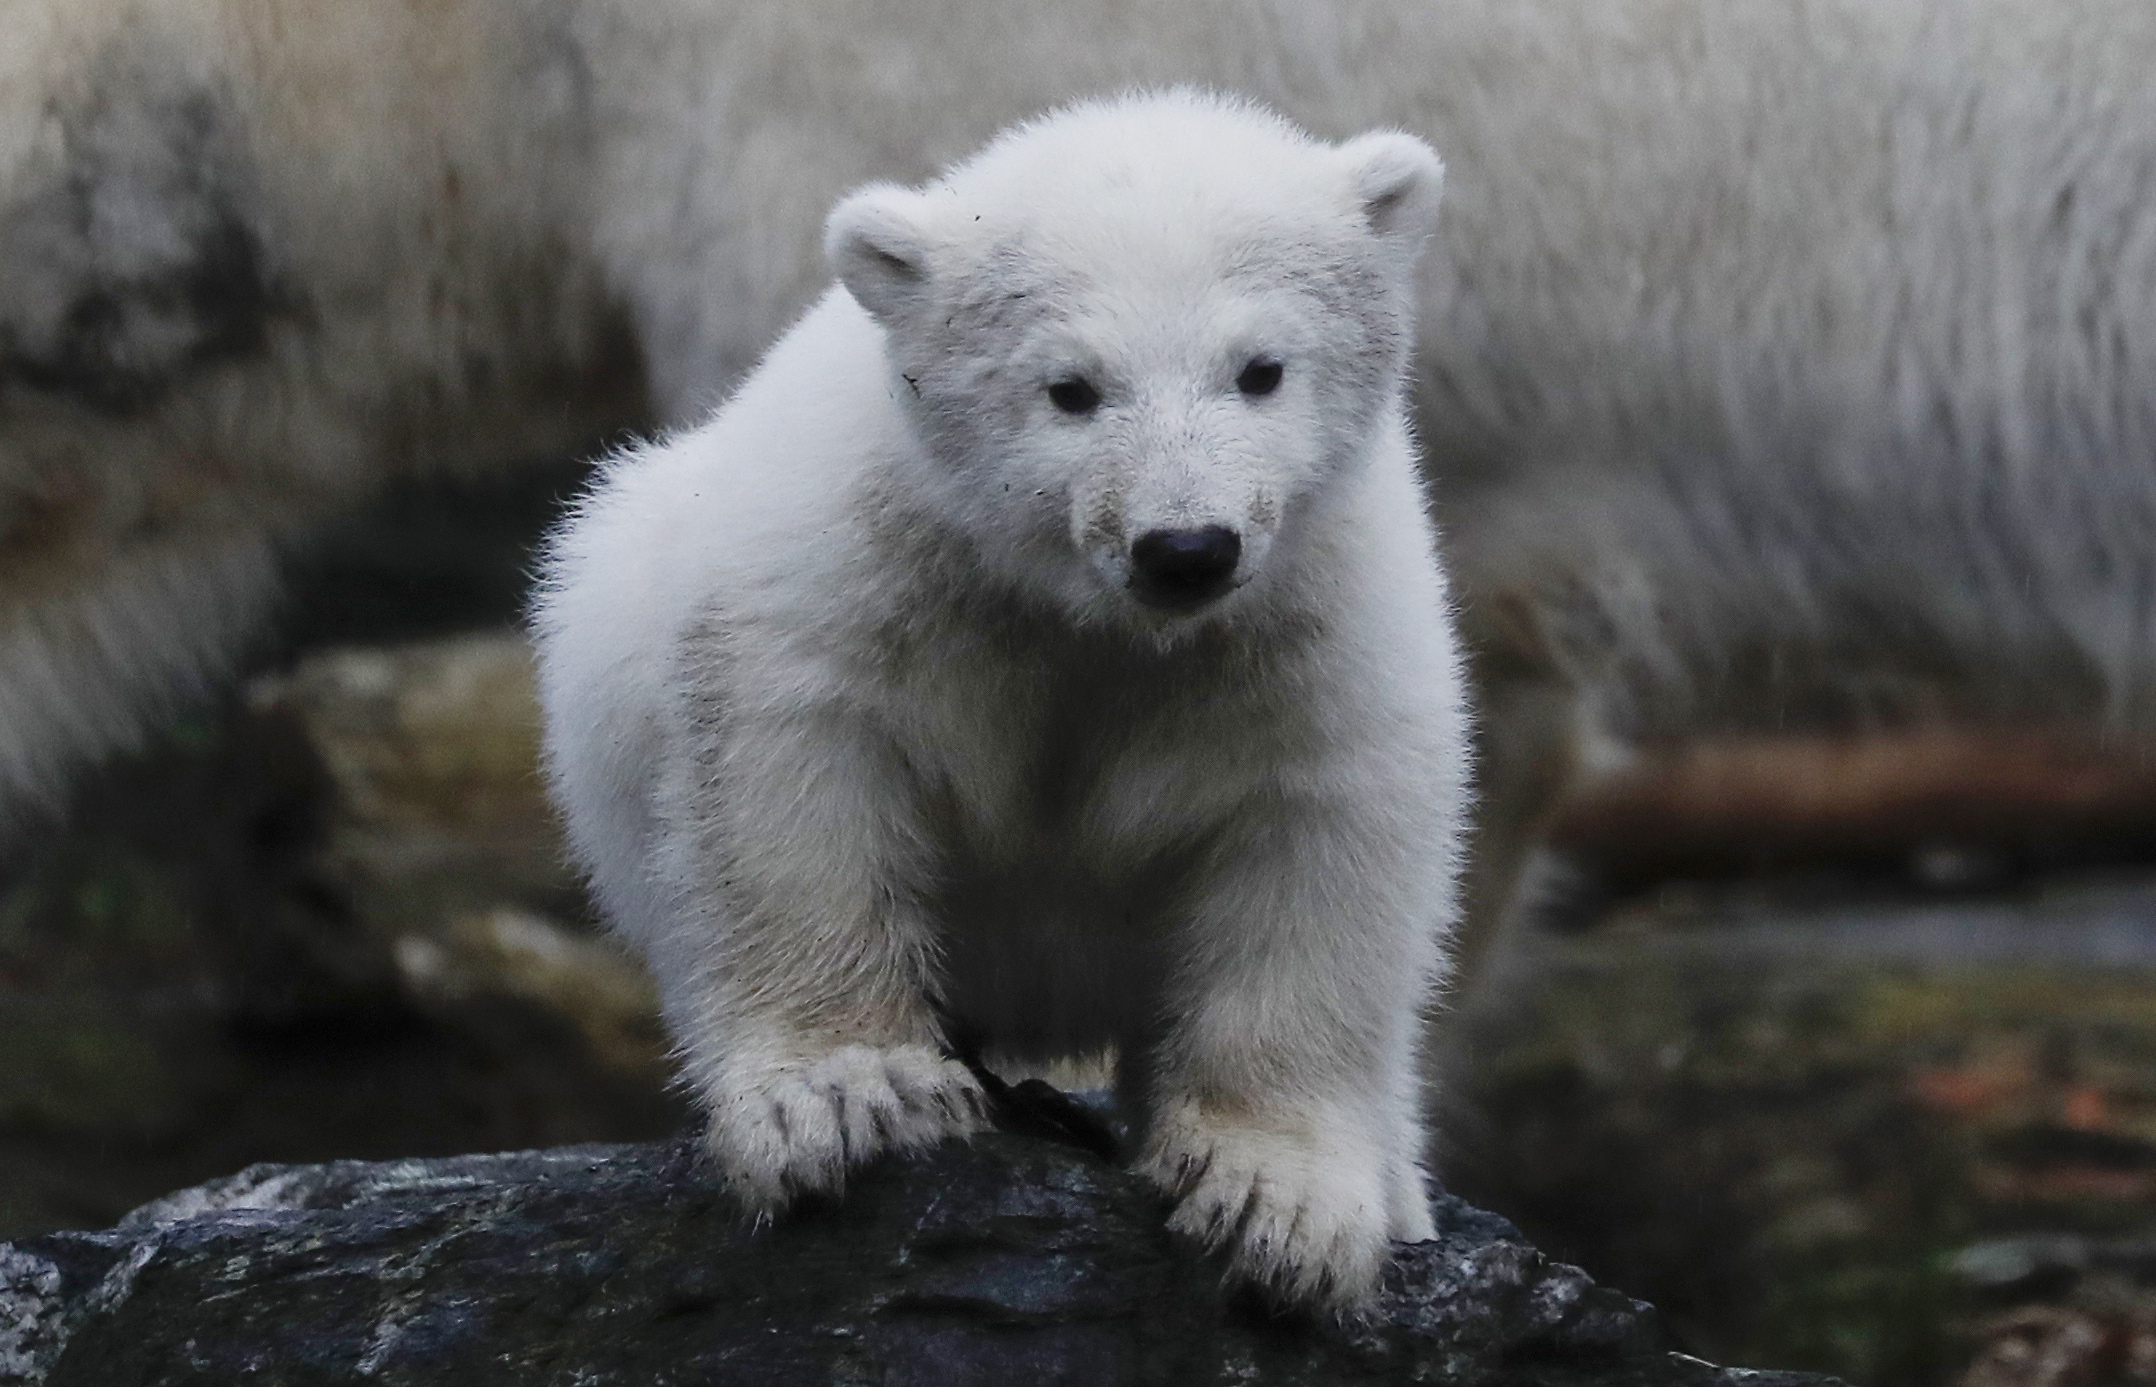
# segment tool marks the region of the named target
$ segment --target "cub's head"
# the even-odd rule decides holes
[[[1399,399],[1412,333],[1411,269],[1435,218],[1442,166],[1421,141],[1390,131],[1324,145],[1249,104],[1183,91],[1074,107],[1012,131],[939,180],[917,190],[874,184],[845,199],[827,220],[826,248],[846,289],[885,329],[894,390],[928,450],[940,507],[969,534],[985,562],[1022,586],[1051,592],[1081,618],[1119,619],[1158,629],[1229,607],[1293,549],[1302,522],[1336,478],[1355,468]]]

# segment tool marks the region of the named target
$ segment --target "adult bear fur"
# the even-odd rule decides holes
[[[2156,229],[2145,209],[2156,183],[2156,14],[2131,0],[1757,3],[1753,0],[1361,0],[1307,7],[1252,0],[1030,7],[628,0],[454,0],[433,6],[39,0],[11,10],[0,129],[0,794],[51,794],[67,765],[125,740],[177,688],[215,677],[268,599],[273,548],[389,478],[571,448],[640,413],[610,325],[629,315],[659,419],[685,423],[717,400],[818,284],[816,221],[838,192],[868,177],[917,178],[1010,120],[1076,94],[1184,80],[1252,93],[1322,134],[1395,123],[1443,149],[1453,172],[1445,238],[1425,267],[1418,417],[1484,686],[1497,862],[1562,774],[1581,720],[1626,736],[1935,716],[2094,718],[2144,734],[2150,726]],[[50,209],[108,181],[170,237],[106,249],[107,219]],[[241,282],[240,309],[191,319],[189,283]],[[165,276],[159,311],[72,311]],[[208,114],[202,137],[126,112],[174,103]],[[167,177],[161,148],[204,150],[214,177]],[[65,322],[142,324],[140,344],[116,328],[58,347]]]
[[[0,833],[62,799],[69,775],[226,678],[276,611],[280,557],[397,478],[466,474],[589,447],[644,415],[637,355],[591,260],[571,244],[555,178],[590,138],[577,57],[524,6],[269,0],[36,0],[0,9]]]

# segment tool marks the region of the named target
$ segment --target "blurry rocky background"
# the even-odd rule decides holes
[[[538,724],[528,648],[514,627],[533,541],[581,479],[580,468],[529,470],[514,488],[410,491],[350,525],[300,576],[283,640],[234,699],[168,729],[154,746],[95,777],[69,813],[0,865],[0,1239],[58,1227],[103,1227],[143,1199],[260,1161],[457,1153],[667,1136],[681,1125],[647,977],[599,935],[557,840],[536,771]]]
[[[1611,768],[1565,815],[1538,917],[1459,1006],[1447,1176],[1458,1192],[1512,1217],[1546,1250],[1662,1307],[1690,1350],[1714,1361],[1828,1369],[1865,1384],[2156,1383],[2156,766],[2066,731],[2018,728],[1841,742],[1801,740],[1680,747]],[[283,637],[239,695],[93,780],[69,814],[0,865],[0,1237],[105,1225],[145,1199],[259,1162],[438,1154],[667,1136],[685,1122],[641,970],[600,936],[564,860],[540,790],[528,652],[514,625],[533,541],[582,474],[534,468],[511,489],[410,491],[355,522],[303,572]]]
[[[1733,1361],[1830,1367],[1864,1384],[2156,1383],[2156,764],[2064,729],[2001,728],[1686,745],[1609,769],[1561,818],[1539,918],[1466,1003],[1465,1087],[1448,1174],[1461,1192],[1514,1216],[1542,1246],[1658,1303],[1697,1353]]]

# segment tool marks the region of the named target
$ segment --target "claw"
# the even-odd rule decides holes
[[[808,1060],[776,1065],[712,1102],[711,1147],[745,1204],[753,1211],[777,1209],[804,1193],[838,1193],[848,1170],[894,1149],[919,1147],[946,1136],[967,1134],[978,1128],[979,1095],[971,1091],[971,1079],[925,1048],[901,1047],[887,1051],[855,1046]]]

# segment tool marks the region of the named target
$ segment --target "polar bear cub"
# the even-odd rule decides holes
[[[1419,140],[1381,131],[1330,146],[1241,101],[1179,91],[1075,106],[1012,131],[926,187],[867,186],[829,214],[826,248],[839,279],[705,426],[619,458],[556,538],[537,611],[552,786],[605,911],[647,953],[717,1160],[753,1210],[840,1185],[849,1166],[981,1128],[985,1098],[961,1053],[1035,1059],[1115,1050],[1141,1172],[1174,1198],[1172,1227],[1226,1250],[1236,1271],[1294,1302],[1349,1305],[1373,1292],[1390,1240],[1428,1237],[1416,1047],[1451,918],[1468,757],[1462,681],[1403,405],[1416,257],[1433,224],[1442,168]]]

